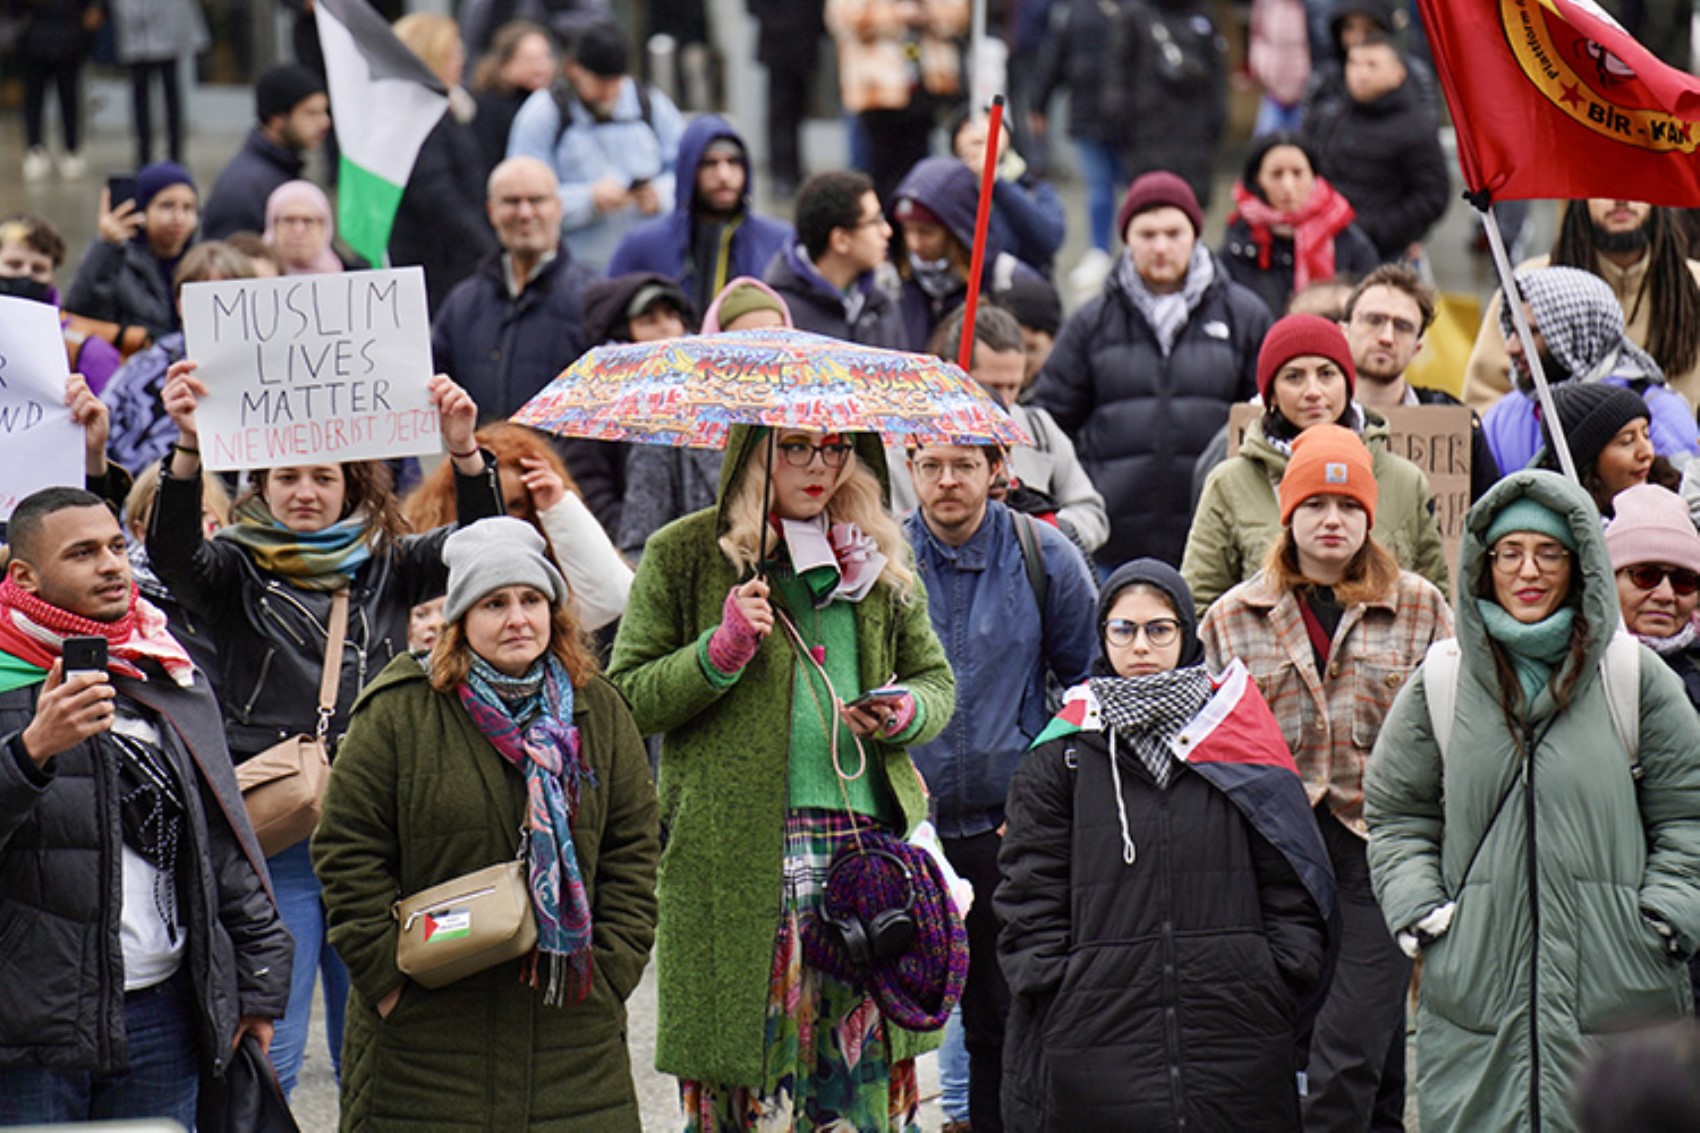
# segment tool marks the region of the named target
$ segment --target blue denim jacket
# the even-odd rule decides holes
[[[1052,673],[1066,688],[1084,679],[1099,648],[1095,624],[1096,588],[1083,559],[1066,537],[1045,522],[1035,523],[1046,572],[1046,611],[1042,620],[1009,509],[994,500],[977,532],[960,547],[950,547],[932,535],[917,509],[904,520],[920,576],[926,586],[932,627],[944,646],[957,680],[957,711],[941,736],[911,752],[929,788],[934,821],[943,838],[969,837],[996,829],[1003,822],[1005,798],[1017,763],[1048,720],[1045,674]]]

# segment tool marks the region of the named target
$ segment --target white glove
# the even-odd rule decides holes
[[[1455,912],[1455,902],[1449,901],[1431,911],[1409,928],[1397,934],[1396,942],[1408,958],[1415,959],[1420,951],[1445,935],[1449,929]]]

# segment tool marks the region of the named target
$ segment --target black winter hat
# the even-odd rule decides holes
[[[1062,319],[1062,307],[1060,297],[1054,285],[1044,278],[1015,277],[1008,289],[996,301],[1011,313],[1024,328],[1054,336],[1059,332]]]
[[[301,65],[290,63],[272,66],[261,74],[255,84],[256,111],[258,120],[263,124],[274,116],[287,115],[299,104],[313,95],[327,93],[324,84],[316,74]]]
[[[1182,647],[1177,666],[1181,668],[1204,663],[1204,649],[1198,634],[1198,621],[1193,597],[1185,580],[1176,569],[1155,558],[1140,558],[1125,564],[1112,573],[1100,590],[1096,616],[1097,634],[1101,651],[1093,666],[1093,674],[1108,676],[1116,675],[1105,644],[1104,632],[1109,613],[1121,591],[1135,584],[1150,585],[1167,595],[1180,625]]]
[[[1552,387],[1553,400],[1565,433],[1567,444],[1579,475],[1594,464],[1601,452],[1617,433],[1636,419],[1651,419],[1651,413],[1645,401],[1631,390],[1605,382],[1565,382]],[[1552,454],[1550,432],[1543,423],[1542,433],[1545,444],[1540,463],[1545,467],[1558,468],[1558,462]]]
[[[625,76],[629,71],[629,50],[624,34],[616,23],[603,21],[591,25],[584,30],[574,44],[572,54],[574,60],[587,71],[602,77]]]

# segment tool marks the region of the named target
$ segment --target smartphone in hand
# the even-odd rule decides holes
[[[109,658],[109,644],[106,637],[90,635],[66,637],[62,646],[62,656],[64,672],[67,676],[75,672],[94,671],[103,672],[107,670]]]
[[[906,690],[896,686],[883,686],[864,693],[845,704],[847,708],[865,708],[875,704],[891,700],[904,695]]]
[[[128,173],[111,174],[107,179],[110,209],[117,210],[124,201],[135,201],[137,197],[137,184],[135,175]]]

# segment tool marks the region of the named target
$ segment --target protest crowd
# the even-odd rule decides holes
[[[645,78],[640,32],[674,35],[685,75],[706,88],[706,4],[461,0],[452,16],[366,0],[285,0],[294,57],[256,75],[251,130],[210,182],[189,171],[179,64],[215,39],[192,0],[0,0],[0,40],[23,76],[23,181],[87,203],[96,238],[78,250],[41,214],[0,214],[0,1126],[167,1119],[187,1130],[287,1130],[304,1060],[323,1034],[345,1130],[641,1130],[627,1003],[653,963],[657,1071],[677,1081],[676,1130],[921,1131],[920,1056],[936,1051],[945,1133],[1072,1131],[1696,1130],[1700,1115],[1700,212],[1621,196],[1565,198],[1551,249],[1532,248],[1522,201],[1500,208],[1515,275],[1441,373],[1422,350],[1444,314],[1427,246],[1454,197],[1452,71],[1407,0],[1251,0],[1249,16],[1198,0],[1008,0],[990,5],[1010,98],[993,109],[969,98],[967,0],[748,0],[769,97],[764,132]],[[917,420],[957,380],[953,428],[752,416],[751,404],[819,404],[892,352],[913,356]],[[130,77],[136,168],[100,183],[89,174],[78,86],[97,43]],[[800,122],[823,50],[835,50],[846,160],[807,169]],[[650,421],[559,411],[577,384],[658,375]],[[1689,28],[1649,4],[1621,17],[1650,51],[1687,71]],[[752,395],[728,376],[776,343],[804,361]],[[1231,130],[1230,89],[1259,98],[1250,139]],[[1080,181],[1053,183],[1050,157],[1067,147]]]

